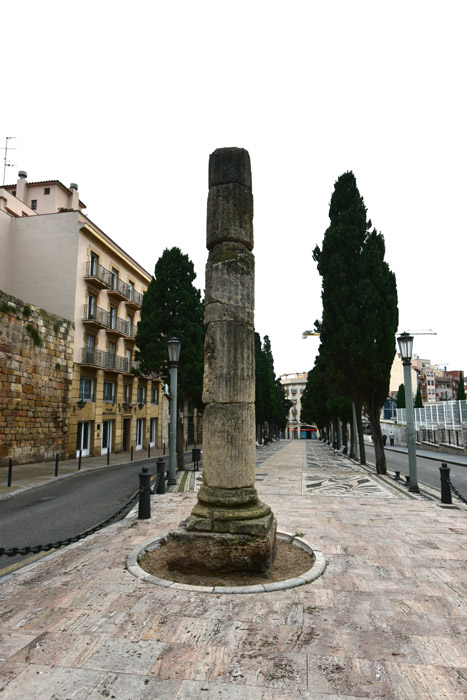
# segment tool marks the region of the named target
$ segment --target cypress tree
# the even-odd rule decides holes
[[[460,371],[458,388],[457,389],[456,400],[466,400],[466,396],[464,382],[464,376],[462,372],[461,373]]]
[[[405,388],[404,384],[400,384],[396,398],[396,408],[397,408],[401,409],[406,408],[406,403]]]
[[[395,277],[384,260],[385,252],[384,237],[372,227],[371,220],[367,220],[367,211],[352,171],[340,176],[336,182],[329,209],[330,225],[324,235],[322,249],[316,247],[313,252],[322,280],[323,317],[321,327],[321,341],[325,355],[326,371],[341,395],[364,408],[370,421],[378,474],[387,472],[380,422],[380,413],[388,394],[390,372],[395,353],[395,335],[398,323],[397,293]]]
[[[418,386],[416,394],[414,401],[414,408],[423,408],[423,403],[421,393],[420,386]]]
[[[167,383],[169,379],[169,372],[167,342],[172,337],[177,337],[181,342],[181,350],[178,377],[180,402],[189,401],[202,410],[202,390],[204,359],[204,310],[200,293],[192,284],[196,276],[192,262],[178,247],[165,249],[155,266],[154,275],[143,298],[140,320],[135,340],[138,348],[136,359],[140,361],[143,371],[158,372]]]

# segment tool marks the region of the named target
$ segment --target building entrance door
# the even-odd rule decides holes
[[[131,430],[131,418],[123,419],[123,433],[122,450],[125,452],[130,450]]]
[[[107,454],[108,450],[110,453],[112,449],[112,420],[104,420],[102,424],[101,455]]]
[[[136,431],[136,450],[141,450],[143,447],[143,437],[144,419],[137,418]]]
[[[91,423],[89,420],[84,422],[78,422],[77,432],[76,457],[79,459],[80,449],[82,457],[89,456],[90,452],[90,445]]]

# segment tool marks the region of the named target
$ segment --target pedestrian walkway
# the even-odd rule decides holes
[[[187,517],[196,501],[196,493],[188,491],[152,496],[152,519],[138,522],[134,514],[100,532],[0,580],[0,686],[3,700],[36,697],[45,700],[72,698],[134,700],[325,700],[366,698],[394,700],[446,699],[459,700],[467,698],[467,509],[461,505],[447,509],[432,501],[412,497],[316,441],[275,442],[268,457],[264,447],[257,470],[257,488],[261,499],[273,507],[279,530],[301,534],[325,555],[328,565],[322,576],[307,585],[281,591],[252,594],[212,594],[153,586],[132,576],[125,568],[127,555],[151,537],[162,536]]]
[[[79,460],[78,458],[60,461],[58,465],[58,476],[55,478],[55,462],[43,462],[20,465],[13,465],[11,486],[8,488],[8,467],[0,468],[0,500],[15,493],[32,487],[36,487],[59,478],[67,477],[95,469],[120,466],[132,462],[144,463],[165,455],[165,450],[150,447],[150,450],[137,450],[115,454],[111,453],[107,464],[107,455],[86,457]],[[191,455],[191,444],[186,454]]]

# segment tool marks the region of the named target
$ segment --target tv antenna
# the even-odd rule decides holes
[[[15,150],[17,149],[13,147],[9,147],[8,141],[12,139],[15,139],[17,137],[8,137],[7,135],[4,150],[4,165],[3,182],[3,186],[5,183],[6,167],[14,167],[13,163],[8,162],[8,150]]]

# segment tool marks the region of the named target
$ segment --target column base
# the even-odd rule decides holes
[[[276,549],[276,534],[277,524],[274,516],[270,512],[269,527],[265,533],[259,536],[226,532],[211,532],[189,531],[183,522],[177,530],[169,533],[167,537],[167,548],[169,569],[205,575],[208,572],[219,574],[235,572],[251,572],[268,574],[273,563]]]

